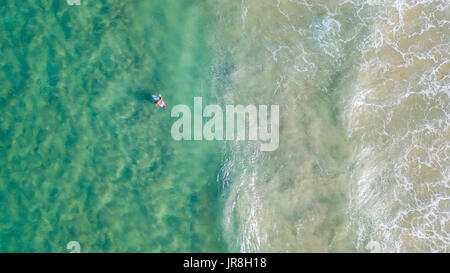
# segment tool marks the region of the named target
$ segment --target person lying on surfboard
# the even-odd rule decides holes
[[[158,96],[154,95],[152,95],[153,101],[155,105],[156,106],[160,106],[162,108],[166,109],[167,107],[162,98],[162,96],[160,93]]]

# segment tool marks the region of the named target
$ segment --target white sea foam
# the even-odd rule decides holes
[[[442,5],[442,1],[383,1],[379,7],[379,17],[375,21],[373,33],[362,47],[364,63],[361,67],[357,88],[357,92],[347,110],[348,135],[361,145],[355,152],[354,160],[359,163],[352,176],[356,182],[353,187],[351,211],[353,216],[352,221],[359,231],[359,245],[366,241],[368,234],[381,243],[382,251],[404,252],[409,251],[448,251],[450,243],[449,168],[448,150],[450,137],[449,132],[449,93],[450,87],[448,79],[449,45],[448,16],[450,10]]]
[[[224,103],[280,104],[280,149],[271,155],[261,154],[255,146],[244,143],[229,143],[224,146],[224,162],[218,181],[224,196],[223,218],[226,239],[231,249],[245,252],[264,251],[367,251],[366,246],[371,242],[376,242],[381,251],[395,252],[418,251],[449,251],[450,235],[449,142],[450,138],[449,87],[449,5],[440,1],[371,1],[245,0],[237,4],[219,1],[217,15],[224,27],[224,39],[219,38],[214,87],[218,99]]]

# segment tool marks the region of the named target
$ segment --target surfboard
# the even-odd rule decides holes
[[[153,95],[152,96],[153,102],[155,103],[159,100],[159,96]],[[163,100],[159,105],[160,107],[166,109],[167,107],[167,106]]]

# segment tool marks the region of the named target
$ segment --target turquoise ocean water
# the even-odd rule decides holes
[[[82,252],[367,252],[372,248],[387,252],[448,252],[450,248],[450,164],[449,157],[450,129],[449,1],[371,0],[338,1],[332,0],[202,0],[80,1],[82,5],[68,5],[65,0],[20,1],[4,0],[0,7],[0,252],[70,252],[65,248],[69,241],[79,241]],[[193,106],[193,96],[201,96],[204,104],[280,104],[280,146],[275,152],[262,152],[254,141],[174,141],[169,133],[174,120],[170,115],[171,108],[179,103]],[[163,110],[152,105],[151,94],[162,94],[169,109]]]
[[[220,167],[221,154],[217,143],[204,142],[178,143],[170,137],[171,120],[169,111],[162,111],[151,104],[151,94],[163,93],[166,101],[169,105],[192,101],[192,95],[207,96],[212,50],[205,40],[211,30],[203,26],[212,16],[205,3],[190,1],[85,1],[79,6],[68,6],[65,1],[3,1],[0,7],[1,19],[1,122],[0,251],[37,252],[66,252],[66,244],[73,240],[80,242],[82,252],[125,251],[130,252],[225,251],[220,234],[217,198],[216,174]]]

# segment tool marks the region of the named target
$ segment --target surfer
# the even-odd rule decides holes
[[[152,95],[152,96],[155,106],[161,106],[159,107],[166,109],[164,108],[168,108],[167,107],[162,98],[162,96],[160,93],[158,96]]]

